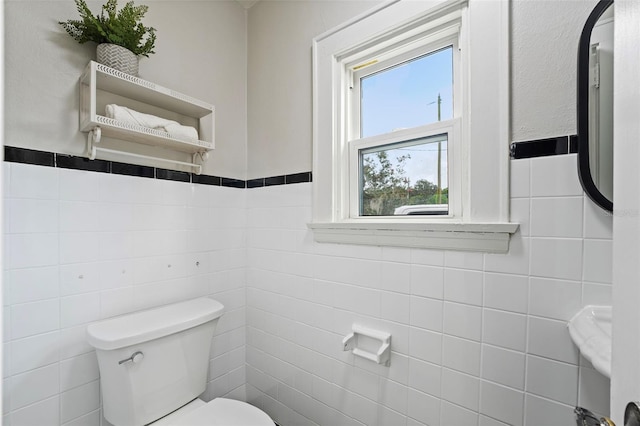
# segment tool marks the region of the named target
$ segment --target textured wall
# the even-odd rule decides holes
[[[140,70],[141,77],[215,105],[217,118],[216,129],[217,146],[205,168],[204,173],[244,179],[246,159],[246,23],[245,10],[235,1],[152,1],[143,22],[158,29],[157,54],[141,59]],[[87,136],[78,131],[78,77],[90,59],[95,60],[95,43],[80,45],[65,33],[56,21],[78,18],[73,1],[4,1],[5,15],[5,144],[28,148],[83,156]],[[88,2],[93,11],[98,11],[102,2]]]

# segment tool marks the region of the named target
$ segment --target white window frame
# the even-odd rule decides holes
[[[407,1],[395,0],[384,4],[313,40],[314,161],[313,218],[309,225],[317,242],[325,242],[501,252],[508,251],[509,236],[517,230],[518,224],[509,223],[508,199],[509,135],[509,1],[455,0]],[[454,83],[463,99],[454,108],[462,108],[449,124],[452,136],[460,141],[453,149],[454,160],[447,165],[457,174],[449,184],[450,194],[453,198],[453,214],[442,217],[424,216],[355,217],[351,212],[353,208],[354,149],[361,141],[349,144],[352,132],[348,125],[349,109],[349,96],[345,89],[353,77],[353,67],[381,51],[396,54],[403,44],[408,51],[430,37],[442,39],[442,32],[453,28],[458,36],[460,71]],[[433,131],[443,122],[380,136],[392,139],[407,136],[410,132]]]

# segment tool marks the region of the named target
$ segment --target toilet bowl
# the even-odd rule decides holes
[[[193,401],[185,406],[163,418],[153,423],[152,426],[265,426],[274,426],[274,423],[268,415],[259,409],[249,404],[235,400],[223,398],[217,398],[207,403],[199,399]]]
[[[100,382],[104,417],[115,426],[171,425],[176,426],[216,425],[233,426],[273,426],[274,422],[261,410],[245,402],[222,398],[206,402],[198,398],[205,390],[211,343],[217,322],[224,310],[223,304],[209,298],[200,298],[121,316],[90,324],[87,328],[87,340],[96,350],[101,378]]]

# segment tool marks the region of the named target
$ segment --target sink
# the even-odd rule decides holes
[[[611,306],[605,306],[587,305],[571,318],[568,324],[569,332],[574,343],[580,350],[582,355],[591,362],[595,369],[605,376],[610,378],[611,374],[612,322],[612,310]]]

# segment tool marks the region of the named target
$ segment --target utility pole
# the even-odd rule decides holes
[[[442,197],[441,176],[441,162],[442,150],[441,143],[439,140],[438,145],[437,171],[437,204],[442,204]],[[437,114],[438,122],[442,121],[441,120],[441,101],[442,103],[440,92],[437,99]]]

